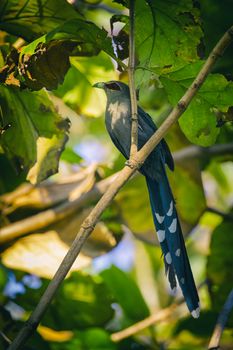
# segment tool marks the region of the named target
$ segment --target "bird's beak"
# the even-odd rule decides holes
[[[98,82],[94,84],[93,87],[103,89],[105,88],[105,83],[103,82]]]

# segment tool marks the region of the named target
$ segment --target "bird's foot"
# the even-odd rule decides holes
[[[134,168],[139,169],[143,164],[143,162],[139,162],[135,160],[131,159],[130,159],[126,161],[125,164],[127,166],[131,168],[132,169],[136,169]]]

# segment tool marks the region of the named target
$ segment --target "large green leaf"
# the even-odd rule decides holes
[[[149,310],[138,287],[132,278],[129,277],[126,273],[119,269],[115,266],[111,266],[110,268],[101,272],[101,275],[111,291],[113,296],[120,305],[129,319],[133,321],[137,321],[143,319],[149,315]]]
[[[70,277],[65,280],[53,300],[53,302],[43,319],[42,324],[48,327],[58,330],[70,330],[81,329],[89,327],[94,327],[103,326],[113,317],[113,310],[111,306],[112,300],[108,289],[99,276],[94,277],[80,272],[73,272]],[[48,283],[48,280],[43,280],[43,285],[41,288],[32,290],[28,288],[26,289],[26,293],[17,297],[16,302],[28,311],[31,311],[36,305],[43,291]]]
[[[114,69],[112,61],[103,51],[96,56],[90,57],[71,57],[71,67],[66,76],[64,82],[54,93],[63,99],[63,100],[80,114],[83,114],[87,116],[99,116],[104,113],[105,109],[106,99],[102,91],[98,89],[93,88],[93,84],[104,79],[105,81],[110,80],[117,80],[118,76]]]
[[[210,293],[212,304],[213,310],[219,312],[225,303],[226,299],[232,288],[233,274],[233,253],[232,255],[233,237],[232,233],[233,231],[233,226],[232,222],[223,221],[215,230],[212,235],[210,247],[210,254],[207,261],[207,277],[210,283]]]
[[[21,37],[28,41],[30,41],[50,31],[68,19],[80,17],[73,7],[65,0],[1,0],[0,5],[0,29],[8,32],[13,35]]]
[[[220,130],[217,126],[216,115],[216,110],[226,112],[233,104],[232,98],[233,90],[233,83],[227,80],[223,75],[217,74],[210,74],[196,96],[192,101],[190,105],[181,118],[179,122],[182,130],[190,141],[199,145],[206,146],[212,145],[215,142]],[[192,65],[188,65],[175,72],[164,75],[160,79],[168,95],[170,102],[174,106],[182,96],[191,83],[201,67],[202,62],[198,62]]]
[[[198,13],[198,9],[194,7],[192,0],[171,0],[167,1],[159,0],[157,1],[136,1],[136,18],[135,27],[136,33],[135,37],[136,45],[136,50],[139,60],[140,67],[157,67],[157,72],[173,71],[189,62],[193,62],[198,58],[197,51],[197,46],[199,45],[202,34],[199,21]]]
[[[3,115],[5,122],[12,125],[0,138],[0,143],[8,158],[11,159],[15,167],[18,171],[23,170],[27,171],[27,179],[34,183],[41,181],[57,171],[59,158],[62,151],[67,140],[67,133],[69,126],[69,122],[60,117],[45,91],[34,93],[26,91],[19,91],[19,89],[2,86],[0,90],[0,102],[2,107]]]
[[[101,50],[105,51],[108,55],[118,60],[115,56],[112,46],[111,40],[108,36],[108,33],[91,22],[79,19],[74,19],[66,22],[54,30],[30,43],[21,50],[19,59],[16,57],[13,65],[8,63],[1,71],[1,80],[9,85],[18,83],[18,86],[28,87],[33,90],[39,90],[44,87],[50,90],[57,88],[58,84],[63,82],[64,77],[70,67],[69,56],[90,56],[97,55]],[[12,69],[15,68],[13,75],[16,80],[12,78]],[[74,65],[79,63],[74,61]]]

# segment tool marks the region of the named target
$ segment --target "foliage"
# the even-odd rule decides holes
[[[28,315],[34,308],[72,242],[83,220],[107,188],[114,173],[121,169],[125,161],[113,147],[106,134],[103,118],[105,99],[101,91],[91,88],[97,81],[126,80],[129,45],[129,1],[119,0],[88,1],[44,0],[1,0],[0,5],[0,226],[1,260],[0,272],[1,310],[0,324],[3,334],[13,340]],[[208,152],[206,157],[203,147],[214,145],[216,150],[223,143],[232,143],[233,129],[232,45],[217,64],[177,124],[170,129],[166,139],[177,163],[174,173],[168,172],[197,284],[207,281],[200,291],[202,312],[198,321],[191,318],[182,302],[170,295],[159,248],[155,236],[146,187],[142,176],[136,175],[120,192],[113,203],[103,214],[92,235],[86,243],[70,274],[61,286],[35,334],[25,349],[71,350],[96,349],[122,350],[127,349],[201,349],[206,348],[217,318],[232,287],[232,213],[224,219],[208,211],[208,207],[231,213],[233,191],[232,178],[232,153],[217,155]],[[216,0],[193,1],[189,0],[136,0],[135,5],[136,85],[140,89],[139,102],[159,126],[196,76],[215,44],[232,23],[232,2],[228,0],[223,3]],[[180,305],[167,316],[167,322],[159,322],[120,342],[113,341],[113,334],[176,302]],[[230,331],[232,316],[222,338],[222,348],[230,348],[232,343]],[[0,336],[0,349],[7,349],[7,339]],[[179,160],[180,152],[190,151],[190,157]],[[192,150],[201,152],[193,157]]]

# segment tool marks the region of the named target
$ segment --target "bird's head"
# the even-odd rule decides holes
[[[108,82],[99,82],[93,85],[93,87],[103,89],[105,92],[107,96],[107,98],[116,99],[123,96],[126,98],[129,98],[129,88],[125,83],[117,81],[110,81]]]

